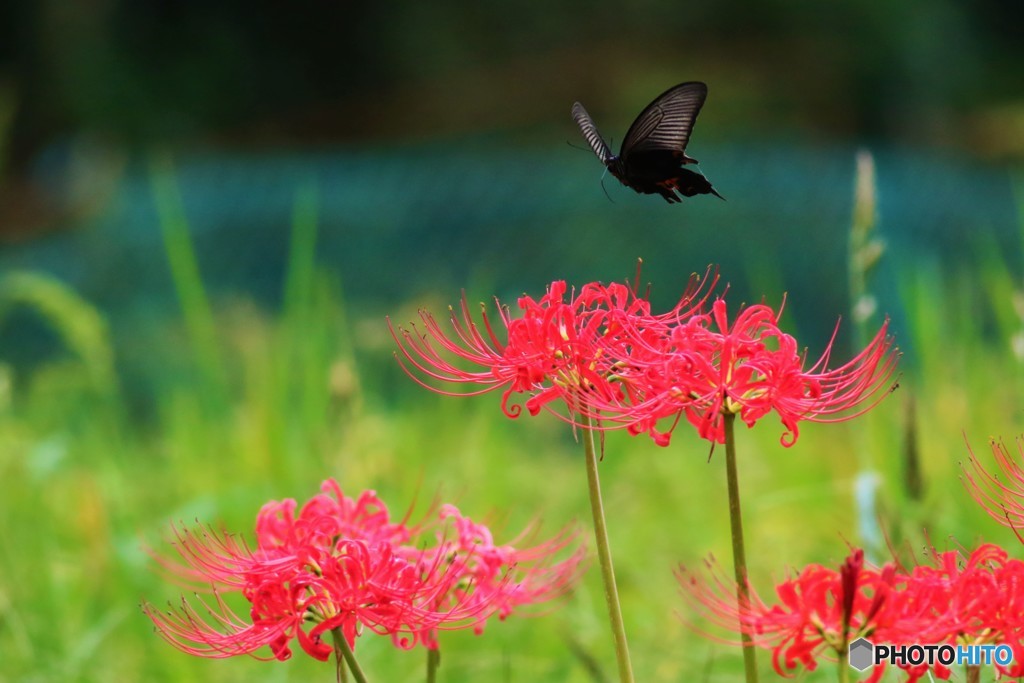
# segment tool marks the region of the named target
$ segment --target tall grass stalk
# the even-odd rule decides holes
[[[72,289],[55,278],[46,274],[26,271],[13,271],[0,277],[0,325],[12,310],[19,307],[25,307],[35,311],[57,334],[65,346],[78,357],[84,366],[94,388],[102,395],[110,396],[116,393],[118,384],[115,371],[113,346],[106,321],[98,310]]]
[[[223,354],[217,334],[213,311],[201,278],[200,271],[172,162],[168,155],[156,155],[151,158],[150,180],[166,255],[191,345],[205,385],[203,395],[214,404],[209,407],[224,408],[228,401],[227,375]]]
[[[874,157],[868,150],[860,150],[856,156],[856,166],[853,210],[848,245],[848,284],[853,325],[853,348],[863,348],[872,334],[870,324],[877,311],[877,303],[868,286],[868,279],[885,252],[885,242],[875,234],[877,223],[877,189]],[[876,498],[880,480],[869,444],[871,440],[870,418],[866,418],[853,436],[856,446],[858,470],[854,483],[854,496],[857,507],[859,532],[864,549],[872,556],[882,551],[884,535],[879,527]]]

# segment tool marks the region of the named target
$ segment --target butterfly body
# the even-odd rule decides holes
[[[575,103],[572,109],[573,116],[594,152],[611,173],[622,183],[640,193],[661,195],[668,203],[681,202],[680,195],[688,197],[709,193],[722,198],[702,174],[683,167],[688,164],[696,164],[697,160],[687,155],[685,151],[693,125],[707,94],[707,86],[699,82],[688,82],[670,88],[646,107],[632,124],[624,139],[618,155],[613,155],[588,114],[580,103]]]

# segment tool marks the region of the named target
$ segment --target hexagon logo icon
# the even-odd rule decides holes
[[[873,665],[873,644],[864,638],[859,638],[849,644],[848,657],[849,665],[858,671],[862,672]]]

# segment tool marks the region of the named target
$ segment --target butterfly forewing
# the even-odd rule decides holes
[[[577,102],[572,106],[572,116],[577,123],[587,141],[602,163],[607,164],[611,156],[611,150],[605,142],[598,131],[593,121],[582,105]]]
[[[685,150],[696,118],[707,96],[707,86],[701,82],[688,82],[673,87],[661,95],[648,105],[632,124],[623,141],[619,156],[625,160],[631,153],[641,151],[663,150],[681,152]]]

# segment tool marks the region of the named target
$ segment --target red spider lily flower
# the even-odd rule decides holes
[[[555,557],[575,543],[579,535],[579,529],[566,530],[539,545],[523,547],[523,543],[529,543],[532,534],[525,532],[508,544],[496,546],[489,528],[463,516],[455,506],[443,505],[439,517],[445,522],[438,534],[438,546],[424,552],[420,561],[453,563],[458,566],[460,578],[450,586],[452,590],[434,607],[442,610],[454,605],[472,610],[477,606],[482,617],[472,625],[477,635],[483,632],[487,618],[496,614],[502,621],[519,608],[546,603],[567,593],[582,573],[585,548],[581,545],[564,560],[555,561]],[[448,537],[454,530],[454,539]]]
[[[422,633],[474,623],[486,605],[469,608],[457,604],[442,612],[426,606],[438,604],[461,576],[460,565],[409,561],[408,554],[389,544],[337,538],[325,544],[311,541],[303,545],[293,544],[290,549],[262,544],[252,551],[226,534],[206,533],[199,535],[178,531],[178,550],[184,562],[177,574],[189,580],[205,579],[214,594],[214,605],[204,604],[209,616],[206,620],[184,598],[179,609],[161,613],[148,604],[143,608],[164,638],[186,653],[216,658],[255,653],[267,645],[275,659],[286,660],[292,655],[288,643],[295,637],[305,652],[319,660],[328,660],[333,648],[323,641],[323,633],[339,627],[352,648],[362,628],[392,636],[402,647],[411,647]],[[248,623],[234,613],[222,597],[229,592],[239,593],[250,603]]]
[[[1024,542],[1020,529],[1024,529],[1024,437],[1018,437],[1017,442],[1018,458],[1013,458],[1004,442],[992,440],[990,446],[996,465],[995,471],[987,470],[970,450],[969,467],[964,467],[964,482],[972,496],[996,521],[1015,530],[1020,540]]]
[[[322,483],[321,493],[310,499],[295,517],[297,502],[293,499],[267,503],[258,513],[256,525],[256,534],[260,549],[266,552],[288,552],[312,545],[319,547],[330,544],[333,539],[341,538],[362,540],[370,543],[403,544],[420,530],[407,525],[408,517],[397,523],[391,522],[388,509],[373,491],[365,491],[355,500],[344,496],[336,481],[330,479]]]
[[[634,318],[635,327],[630,336],[634,343],[619,360],[619,381],[631,387],[632,410],[622,414],[622,419],[630,420],[635,434],[642,426],[659,445],[666,445],[681,415],[697,428],[700,437],[724,444],[724,414],[737,414],[749,427],[771,412],[776,412],[786,430],[781,439],[783,446],[792,446],[799,436],[798,423],[802,420],[823,422],[847,420],[864,413],[887,395],[898,358],[884,324],[866,348],[844,365],[828,369],[836,332],[819,359],[808,369],[794,337],[782,332],[778,325],[779,314],[766,304],[743,307],[730,324],[724,299],[715,300],[709,314],[695,315],[670,328],[665,336],[647,334],[643,318]],[[672,421],[668,429],[658,429],[658,423],[667,419]]]
[[[199,543],[196,536],[191,537],[192,554],[183,557],[192,564],[185,569],[190,578],[197,572],[206,571],[213,587],[214,606],[202,602],[209,616],[205,618],[183,598],[180,608],[162,613],[148,604],[143,608],[164,638],[186,653],[215,658],[254,653],[268,645],[274,659],[285,660],[291,657],[290,640],[296,638],[304,652],[320,660],[328,660],[333,648],[322,640],[323,633],[339,627],[352,647],[362,627],[396,637],[442,627],[447,621],[472,620],[475,615],[465,610],[440,613],[420,607],[436,601],[437,594],[446,592],[455,575],[447,576],[443,567],[435,566],[428,576],[385,544],[370,545],[362,541],[339,541],[330,552],[309,548],[301,556],[262,558],[259,551],[215,555],[233,543],[226,536],[204,535],[209,544],[202,553],[193,551]],[[222,598],[227,591],[240,592],[250,604],[249,623],[238,616]],[[194,562],[202,555],[203,563]]]
[[[769,606],[751,589],[748,605],[739,605],[733,585],[713,566],[710,580],[682,568],[678,574],[685,598],[717,626],[749,635],[755,646],[772,649],[774,668],[783,675],[799,667],[815,670],[819,656],[829,651],[842,657],[852,641],[864,636],[877,644],[902,645],[1009,645],[1015,656],[1009,665],[996,665],[1001,675],[1020,678],[1024,669],[1024,564],[995,545],[985,544],[970,553],[932,551],[932,562],[899,573],[891,563],[879,570],[865,566],[861,550],[854,551],[838,571],[812,564],[775,588],[779,603]],[[932,665],[897,664],[913,683],[927,674],[946,681],[951,673],[949,668],[937,662]],[[869,680],[876,681],[883,674],[884,667],[878,666]]]
[[[740,605],[736,597],[735,584],[724,578],[715,565],[709,562],[711,581],[681,567],[678,574],[684,598],[719,627],[748,634],[755,646],[773,650],[773,665],[777,673],[784,676],[798,667],[814,670],[820,657],[827,652],[844,657],[850,642],[885,630],[894,618],[891,596],[897,582],[895,567],[890,564],[880,570],[865,566],[862,551],[854,550],[839,571],[812,564],[793,577],[775,587],[779,603],[771,606],[764,602],[752,588],[749,592],[748,604]],[[877,666],[871,680],[877,680],[883,671]]]
[[[504,616],[517,604],[540,601],[566,589],[576,577],[582,549],[560,564],[549,558],[575,540],[575,534],[565,534],[531,551],[492,545],[487,527],[475,525],[451,510],[443,509],[442,518],[455,517],[461,540],[427,548],[418,537],[426,528],[391,522],[386,506],[371,490],[353,500],[343,495],[336,482],[327,480],[321,490],[296,513],[296,501],[271,502],[261,509],[256,525],[257,545],[252,549],[229,534],[175,529],[178,564],[162,558],[160,563],[179,578],[212,588],[213,599],[198,610],[183,599],[180,607],[162,613],[148,604],[143,609],[166,640],[189,654],[217,658],[246,654],[261,658],[289,659],[293,637],[308,655],[326,661],[333,651],[322,636],[338,628],[352,648],[363,630],[391,636],[396,645],[408,649],[419,643],[434,648],[438,630],[476,626],[494,613]],[[248,621],[233,611],[224,597],[235,592],[249,603]],[[511,563],[536,564],[537,570],[520,570]],[[256,654],[267,645],[272,657]]]
[[[1024,674],[1024,589],[1024,562],[1009,557],[1005,550],[991,544],[983,544],[966,556],[960,551],[932,552],[932,563],[914,567],[908,577],[897,607],[905,616],[913,611],[915,618],[896,625],[889,636],[894,642],[914,643],[994,645],[1001,644],[1009,645],[1015,655],[1010,665],[996,666],[1003,676],[1018,677]],[[914,681],[926,672],[927,667],[908,668]],[[948,678],[948,669],[936,664],[933,673],[940,678]]]
[[[395,355],[407,373],[422,386],[446,395],[477,395],[502,388],[502,409],[508,417],[518,417],[522,408],[510,402],[514,394],[529,394],[524,406],[532,416],[546,409],[572,422],[574,414],[601,419],[604,411],[615,412],[623,408],[625,397],[615,373],[615,347],[628,342],[622,335],[632,327],[631,318],[642,317],[651,325],[690,315],[701,307],[718,278],[693,276],[681,300],[667,315],[652,316],[649,302],[628,285],[590,283],[571,293],[564,281],[554,281],[538,301],[526,295],[517,300],[521,314],[517,317],[498,302],[499,324],[494,324],[483,309],[478,325],[464,296],[458,312],[451,310],[449,335],[428,311],[419,312],[424,331],[389,327],[401,353]],[[476,386],[467,392],[460,392],[434,387],[432,381]],[[567,406],[570,416],[563,415],[556,409],[559,402]]]

